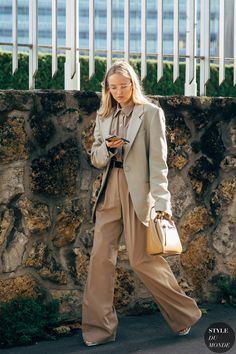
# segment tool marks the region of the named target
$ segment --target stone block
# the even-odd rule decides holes
[[[190,167],[188,174],[189,174],[191,183],[193,188],[197,195],[201,195],[205,192],[208,187],[215,179],[217,175],[217,169],[204,155],[197,160],[195,161],[194,165]]]
[[[39,113],[31,115],[29,118],[29,123],[34,139],[41,148],[44,148],[50,141],[55,134],[56,130],[54,125],[47,115],[43,112],[39,112]]]
[[[33,245],[25,262],[26,267],[31,267],[36,269],[38,273],[42,278],[62,285],[67,284],[67,273],[62,269],[60,264],[56,260],[52,252],[47,245],[37,240]]]
[[[235,157],[233,156],[226,156],[222,161],[220,166],[224,171],[228,172],[232,170],[235,170],[236,168],[236,155]]]
[[[214,123],[215,124],[210,125],[208,129],[205,131],[200,140],[201,142],[201,149],[202,153],[211,158],[214,162],[214,164],[219,165],[223,157],[225,150],[221,135],[220,126]]]
[[[214,223],[214,221],[210,213],[206,208],[202,206],[197,206],[199,207],[196,207],[183,217],[183,220],[181,220],[180,227],[180,234],[182,242],[185,243],[190,240],[192,236],[203,230]]]
[[[82,191],[88,191],[90,189],[91,179],[92,175],[91,170],[88,169],[84,169],[82,172],[81,184],[80,189]]]
[[[218,253],[225,257],[231,254],[236,248],[234,244],[235,233],[236,229],[236,223],[235,225],[227,223],[228,224],[220,224],[217,228],[214,233],[213,244],[214,249],[218,251]],[[232,232],[234,228],[234,233],[232,233]]]
[[[208,238],[206,234],[199,237],[191,242],[186,252],[182,253],[180,257],[183,268],[184,273],[184,277],[190,285],[194,292],[200,299],[204,299],[207,293],[207,287],[208,279],[210,276],[215,265],[215,258],[212,253],[208,245]]]
[[[5,164],[13,161],[26,160],[28,159],[27,142],[27,137],[24,125],[25,125],[25,121],[28,114],[21,112],[15,111],[10,113],[1,120],[0,125],[0,134],[1,138],[0,145],[0,157],[1,155],[0,163]]]
[[[76,132],[79,128],[79,124],[81,120],[81,117],[78,109],[74,108],[75,109],[69,108],[64,112],[56,118],[59,125],[64,131],[69,132]]]
[[[7,239],[14,226],[15,219],[14,212],[12,209],[2,208],[2,210],[0,210],[0,246],[2,246]]]
[[[235,154],[236,152],[236,125],[235,114],[236,106],[233,114],[232,119],[229,123],[224,125],[222,133],[222,138],[225,145],[228,151],[230,151]]]
[[[88,114],[90,114],[98,110],[98,109],[100,105],[100,99],[98,95],[96,93],[92,92],[85,92],[75,91],[74,93],[74,97],[77,99],[80,110],[87,113]]]
[[[78,101],[74,96],[75,92],[73,91],[68,92],[70,91],[68,91],[66,95],[66,108],[69,110],[78,110]]]
[[[170,183],[169,188],[171,195],[172,207],[173,215],[178,218],[182,217],[185,211],[190,205],[194,206],[195,202],[194,198],[193,197],[193,193],[191,192],[191,188],[189,188],[189,182],[184,180],[182,176],[178,174],[177,176],[177,174],[170,178]]]
[[[10,90],[4,90],[0,92],[0,112],[7,112],[11,111],[15,109],[23,111],[30,111],[33,105],[33,97],[32,92],[28,91]]]
[[[236,246],[235,242],[236,226],[236,217],[235,219],[236,211],[236,199],[235,188],[232,192],[230,190],[232,186],[230,182],[234,179],[232,179],[226,181],[229,182],[225,185],[223,182],[224,187],[223,192],[221,195],[222,201],[221,199],[222,205],[220,213],[220,223],[218,223],[216,228],[213,234],[213,245],[214,249],[216,249],[219,254],[223,255],[224,260],[228,259],[230,262],[230,258],[233,257],[236,259]],[[225,188],[227,184],[228,184],[228,188]],[[225,202],[224,198],[227,198]],[[236,273],[236,266],[235,271]]]
[[[83,219],[83,217],[82,213],[80,209],[75,210],[74,208],[67,207],[57,208],[58,211],[57,214],[55,222],[55,227],[53,231],[53,244],[57,247],[63,247],[70,244],[75,240],[76,236],[76,232],[82,223]]]
[[[203,96],[199,96],[197,100],[193,100],[193,104],[194,108],[197,108],[202,111],[209,111],[211,109],[212,103],[212,97]]]
[[[227,260],[224,260],[223,262],[226,272],[226,274],[228,274],[233,277],[236,278],[236,260],[235,262],[236,257],[236,253],[235,251],[233,255],[231,255],[232,258],[227,257]]]
[[[65,91],[60,90],[62,91],[57,90],[55,91],[49,90],[51,91],[44,90],[43,91],[39,91],[37,95],[40,101],[42,111],[48,112],[54,114],[65,110],[66,106],[66,96]]]
[[[92,145],[94,141],[94,136],[95,120],[91,120],[89,124],[83,131],[81,135],[81,137],[82,145],[87,155],[88,160],[90,161],[90,158]]]
[[[44,267],[38,270],[39,275],[44,279],[60,285],[66,285],[68,282],[68,275],[66,271],[60,269],[58,266],[52,269],[51,269]]]
[[[12,108],[12,101],[9,101],[9,98],[8,100],[6,95],[5,92],[0,92],[0,112],[5,112],[3,111],[11,110]]]
[[[170,144],[174,144],[177,147],[188,144],[189,138],[191,137],[191,133],[190,132],[184,123],[182,121],[179,128],[178,126],[167,130],[167,138]]]
[[[180,170],[188,163],[188,159],[185,153],[183,152],[176,152],[172,149],[173,150],[169,149],[168,159],[167,161],[169,168],[175,168],[179,170]]]
[[[18,163],[15,165],[11,165],[6,168],[2,167],[0,174],[1,183],[0,184],[0,204],[8,204],[16,195],[24,193],[24,165]]]
[[[67,326],[61,325],[63,326],[54,327],[52,330],[55,335],[56,333],[56,336],[65,336],[70,334],[71,332],[70,328],[71,327]]]
[[[188,163],[188,156],[187,151],[191,153],[191,148],[188,143],[191,136],[191,132],[187,126],[184,119],[183,114],[173,113],[169,106],[165,107],[165,111],[167,123],[166,135],[168,144],[168,166],[171,168],[176,168],[180,170]]]
[[[89,261],[89,257],[78,247],[73,249],[75,256],[76,254],[75,261],[76,280],[76,284],[83,288],[85,284],[87,277]]]
[[[186,124],[184,116],[184,112],[182,112],[178,114],[173,114],[173,113],[168,106],[165,110],[166,120],[166,135],[168,146],[169,149],[173,149],[177,151],[179,149],[184,147],[189,144],[189,139],[191,138],[192,134],[190,130]]]
[[[193,106],[193,110],[189,111],[188,121],[191,121],[191,124],[194,124],[195,129],[198,131],[200,131],[207,127],[211,118],[211,112],[208,106],[208,103],[206,103],[206,108],[203,107],[199,104],[195,103]]]
[[[170,96],[172,97],[167,97],[166,102],[169,106],[173,108],[181,106],[185,106],[187,107],[191,105],[192,105],[192,99],[191,97],[183,96]]]
[[[22,214],[24,227],[27,233],[43,234],[44,233],[50,229],[51,225],[51,221],[49,213],[49,210],[47,205],[39,202],[30,200],[26,197],[22,197],[24,198],[19,199],[17,203],[17,207],[20,209]]]
[[[23,296],[26,297],[37,298],[39,295],[39,286],[36,282],[34,278],[33,278],[29,275],[25,274],[25,275],[17,277],[6,279],[0,279],[0,286],[1,302],[8,302],[14,299],[16,299]]]
[[[232,178],[225,179],[218,185],[216,189],[215,188],[211,194],[210,199],[211,208],[213,213],[220,216],[227,206],[233,199],[235,195],[236,184],[236,180],[234,177],[230,177]]]
[[[37,158],[32,161],[31,188],[34,193],[41,193],[50,196],[54,196],[61,197],[66,195],[70,195],[76,192],[77,183],[76,185],[79,164],[80,166],[80,159],[78,143],[75,139],[69,139],[66,141],[59,144],[48,151],[48,153]]]
[[[50,293],[53,299],[59,300],[60,304],[59,309],[61,316],[63,320],[69,319],[70,320],[77,320],[82,317],[82,309],[81,305],[82,301],[82,297],[83,293],[82,294],[81,290],[67,288],[69,289],[50,289]]]
[[[14,271],[22,264],[22,260],[25,249],[26,244],[28,243],[28,239],[23,233],[17,232],[15,235],[13,240],[8,247],[3,253],[3,271],[6,272],[12,272]]]

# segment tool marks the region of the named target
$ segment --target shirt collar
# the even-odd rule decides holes
[[[134,106],[134,103],[132,102],[130,103],[126,106],[123,108],[121,107],[119,103],[117,103],[117,106],[115,110],[114,117],[117,116],[120,111],[122,111],[125,115],[127,117],[130,115],[133,110]]]

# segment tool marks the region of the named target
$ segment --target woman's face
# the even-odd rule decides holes
[[[108,77],[108,87],[111,94],[115,100],[119,103],[121,107],[123,107],[129,104],[132,100],[132,93],[133,89],[132,86],[132,82],[126,77],[121,74],[115,73],[117,74],[113,74]]]

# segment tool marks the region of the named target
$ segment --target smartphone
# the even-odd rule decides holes
[[[107,137],[105,140],[109,142],[113,142],[119,140],[121,140],[125,142],[123,143],[127,143],[131,142],[127,139],[114,135]]]

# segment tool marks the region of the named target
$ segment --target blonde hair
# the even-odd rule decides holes
[[[110,115],[112,110],[116,105],[116,101],[112,96],[109,90],[108,79],[111,75],[116,74],[120,74],[127,78],[131,81],[132,85],[132,99],[135,104],[144,104],[149,102],[143,93],[142,88],[137,75],[132,67],[127,61],[121,60],[122,61],[117,61],[110,67],[105,76],[102,85],[102,94],[101,105],[98,113],[102,118],[106,118]]]

